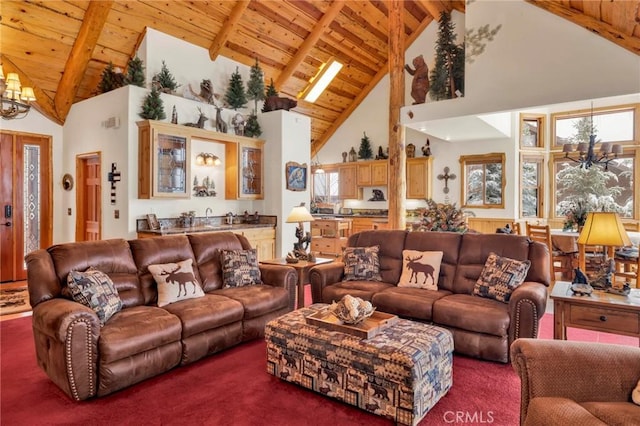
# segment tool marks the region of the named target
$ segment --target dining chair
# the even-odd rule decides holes
[[[517,235],[522,235],[521,228],[521,226],[519,222],[515,222],[515,221],[511,223],[512,233],[512,234]]]
[[[540,242],[548,246],[550,255],[550,269],[553,273],[553,279],[555,282],[555,274],[560,272],[562,280],[571,280],[573,270],[577,263],[577,258],[575,253],[567,253],[554,249],[549,225],[534,225],[526,222],[526,234],[531,240]]]

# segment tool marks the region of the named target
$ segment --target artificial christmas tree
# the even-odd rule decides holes
[[[259,137],[262,132],[258,121],[257,116],[254,111],[254,113],[250,114],[247,120],[244,130],[244,135],[250,137]]]
[[[125,85],[125,78],[121,71],[114,67],[111,61],[103,71],[101,80],[99,84],[98,89],[101,93],[105,93],[123,86]]]
[[[160,93],[154,86],[150,92],[145,99],[142,106],[142,110],[139,115],[145,119],[158,120],[162,120],[166,118],[163,106],[163,102],[160,97]]]
[[[367,133],[363,132],[363,137],[361,140],[361,142],[358,153],[358,157],[361,159],[366,160],[373,158],[373,152],[371,146],[371,144],[369,138],[366,134]]]
[[[174,77],[168,69],[164,61],[162,61],[161,71],[152,78],[153,83],[158,85],[158,89],[162,92],[171,94],[177,89],[178,85],[175,80]]]
[[[250,100],[254,100],[254,111],[257,111],[257,101],[264,100],[265,96],[264,75],[262,69],[260,68],[258,60],[256,59],[255,65],[251,67],[249,80],[247,84],[247,98]]]
[[[128,63],[127,71],[126,84],[133,85],[140,87],[145,87],[145,81],[144,68],[142,60],[136,56],[137,57],[132,58]]]
[[[272,78],[271,77],[269,86],[267,86],[265,95],[265,99],[270,97],[273,96],[278,96],[278,92],[276,89]],[[267,112],[264,104],[261,111],[263,112]]]
[[[243,83],[242,82],[242,78],[238,70],[238,67],[236,67],[236,71],[232,74],[229,85],[226,92],[225,96],[225,100],[228,105],[235,110],[245,107],[247,102],[247,99]]]
[[[438,38],[436,42],[436,55],[435,64],[430,75],[430,87],[429,92],[431,99],[435,100],[450,99],[459,95],[455,92],[463,93],[464,87],[464,76],[465,54],[464,45],[460,45],[456,44],[455,26],[451,21],[451,14],[442,11],[439,23]]]

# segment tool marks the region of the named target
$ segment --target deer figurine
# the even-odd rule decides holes
[[[176,272],[180,269],[180,265],[175,267],[177,268],[172,271],[162,271],[159,275],[166,275],[166,282],[170,284],[176,284],[179,286],[178,297],[184,289],[184,296],[187,296],[186,284],[190,282],[193,286],[193,294],[197,293],[196,292],[196,281],[193,273],[185,272]]]
[[[205,115],[202,111],[200,107],[198,107],[199,117],[197,123],[184,123],[185,126],[200,128],[204,128],[204,124],[208,118]]]
[[[407,268],[411,270],[411,276],[408,282],[410,282],[415,278],[416,285],[418,282],[418,273],[422,272],[424,275],[424,280],[423,285],[426,284],[428,276],[431,276],[432,282],[435,282],[434,273],[435,271],[432,265],[416,262],[424,256],[421,255],[413,259],[407,256],[406,260],[408,263]]]
[[[222,117],[221,113],[223,109],[222,107],[215,106],[216,112],[216,130],[221,133],[227,133],[227,124],[222,118]]]

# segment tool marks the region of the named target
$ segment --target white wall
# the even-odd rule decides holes
[[[74,104],[64,126],[65,158],[69,164],[75,164],[75,156],[80,153],[102,151],[103,181],[103,238],[121,237],[135,238],[136,219],[142,219],[149,213],[154,213],[160,218],[178,217],[182,212],[194,210],[197,216],[204,216],[207,208],[212,208],[214,216],[221,216],[230,211],[236,214],[258,211],[263,214],[264,201],[224,200],[224,173],[225,157],[223,144],[194,139],[191,146],[192,176],[188,186],[192,186],[194,174],[201,181],[207,174],[215,180],[217,197],[194,197],[176,200],[138,200],[138,129],[136,122],[143,120],[139,115],[143,102],[150,90],[134,86],[127,86]],[[179,124],[197,122],[200,110],[209,118],[205,123],[204,129],[215,131],[216,110],[214,106],[180,96],[189,84],[199,93],[200,81],[204,78],[211,79],[216,93],[221,95],[217,104],[221,104],[232,72],[238,68],[246,85],[250,68],[220,56],[214,63],[210,59],[206,50],[149,28],[137,55],[144,61],[148,84],[153,75],[160,71],[163,59],[180,86],[177,91],[179,95],[161,94],[167,123],[171,120],[172,110],[175,105]],[[106,178],[112,162],[116,162],[122,174],[122,181],[117,184],[117,202],[115,206],[110,205],[110,185]],[[200,152],[212,152],[220,157],[222,165],[217,168],[195,166],[195,156]],[[119,117],[121,125],[119,129],[106,129],[101,126],[101,122],[112,116]],[[223,119],[228,125],[228,133],[233,133],[230,118],[238,112],[249,113],[248,108],[241,111],[223,110]],[[75,214],[64,223],[65,233],[71,241],[74,237]],[[120,209],[120,219],[114,219],[114,209]]]
[[[305,202],[306,208],[310,207],[310,149],[309,138],[311,129],[310,118],[294,112],[279,110],[263,114],[262,134],[266,140],[265,149],[265,168],[266,172],[264,209],[267,214],[278,216],[278,225],[276,239],[276,256],[285,256],[287,252],[293,250],[293,244],[298,241],[295,237],[296,223],[284,223],[293,207]],[[286,190],[286,174],[285,169],[286,163],[292,161],[302,164],[306,163],[308,167],[307,184],[307,191],[296,191]],[[305,223],[305,230],[310,231],[310,225]]]
[[[428,103],[411,107],[413,119],[406,114],[408,107],[403,108],[402,123],[408,125],[440,118],[509,110],[541,105],[635,93],[640,92],[640,57],[577,25],[521,0],[502,1],[488,0],[479,0],[468,5],[466,12],[466,28],[476,28],[487,24],[491,27],[503,25],[493,42],[488,43],[487,50],[466,66],[464,98]]]
[[[75,204],[75,199],[72,193],[63,190],[62,185],[62,177],[68,171],[64,164],[63,147],[63,127],[53,122],[38,112],[35,108],[31,109],[27,116],[21,119],[5,120],[0,121],[0,128],[3,130],[36,134],[50,136],[52,140],[51,152],[52,174],[53,225],[53,233],[52,238],[54,243],[69,241],[69,237],[65,231],[64,223],[68,220],[66,214],[66,208]]]

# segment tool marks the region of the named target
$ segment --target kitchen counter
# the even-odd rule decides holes
[[[191,227],[174,227],[157,230],[137,230],[138,234],[146,234],[150,236],[158,236],[195,233],[206,232],[231,231],[260,228],[273,228],[275,224],[269,223],[248,224],[242,223],[243,224],[223,225],[202,225]]]

